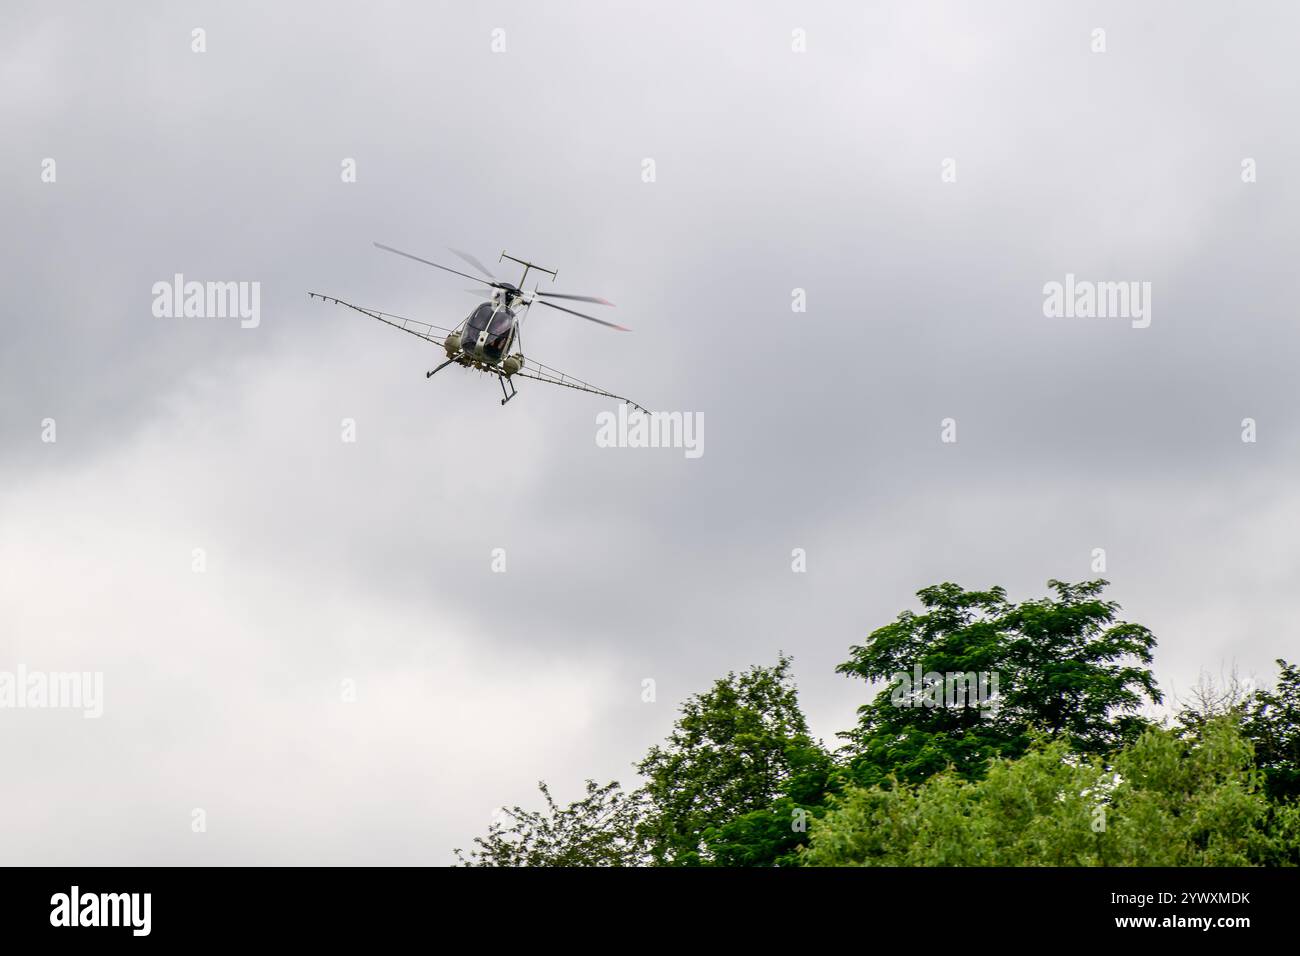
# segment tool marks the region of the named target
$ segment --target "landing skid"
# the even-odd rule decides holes
[[[517,395],[517,391],[514,385],[513,381],[509,381],[510,391],[506,392],[507,377],[503,375],[498,375],[504,397],[501,401],[502,407],[509,401]]]
[[[502,406],[518,395],[517,390],[512,380],[504,374],[494,369],[485,369],[493,372],[498,377],[503,393]],[[430,378],[438,372],[457,361],[461,357],[459,354],[449,359],[432,370],[426,373],[426,379]],[[510,387],[507,392],[507,383]]]
[[[451,358],[446,361],[433,370],[426,373],[426,379],[430,378],[439,371],[451,364],[455,361],[455,358]]]

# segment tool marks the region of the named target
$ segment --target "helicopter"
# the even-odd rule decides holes
[[[473,276],[375,241],[375,247],[491,287],[490,299],[480,304],[452,330],[374,309],[365,308],[323,293],[309,292],[309,297],[349,308],[444,348],[446,360],[426,374],[426,380],[452,364],[496,375],[502,388],[502,406],[518,395],[514,382],[517,376],[613,398],[646,412],[643,406],[523,356],[521,324],[533,304],[546,306],[619,331],[631,331],[623,326],[547,301],[559,299],[613,306],[604,298],[540,291],[537,282],[530,292],[523,287],[531,271],[549,275],[554,282],[558,272],[509,255],[503,250],[498,262],[508,260],[524,267],[518,284],[497,279],[474,255],[455,249],[448,250],[487,277]]]

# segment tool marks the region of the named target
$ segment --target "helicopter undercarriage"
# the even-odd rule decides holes
[[[504,396],[501,402],[503,406],[518,394],[512,378],[507,376],[500,372],[498,376]],[[510,391],[506,395],[506,388],[507,382],[509,383]]]
[[[481,362],[461,353],[451,357],[431,371],[426,373],[426,379],[452,364],[458,364],[466,368],[471,368],[497,375],[504,396],[501,402],[503,406],[518,394],[510,373],[498,367]],[[516,368],[522,367],[524,357],[520,354],[512,357],[517,359]]]

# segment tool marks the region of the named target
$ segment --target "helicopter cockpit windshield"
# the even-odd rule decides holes
[[[503,357],[504,353],[509,346],[513,325],[511,317],[506,311],[498,311],[492,319],[484,349],[490,360],[496,361]]]
[[[472,312],[467,321],[464,338],[467,342],[477,342],[478,337],[488,326],[494,311],[494,306],[490,303],[482,303]]]
[[[483,303],[477,307],[467,320],[463,340],[472,347],[478,342],[480,336],[485,330],[488,334],[483,346],[484,356],[493,363],[500,360],[509,346],[513,327],[513,317],[506,311],[495,307],[490,303]]]

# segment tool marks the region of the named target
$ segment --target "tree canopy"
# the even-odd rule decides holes
[[[1120,620],[1118,604],[1100,599],[1107,582],[1051,582],[1048,597],[1012,604],[1001,587],[971,592],[949,582],[918,591],[922,611],[904,611],[852,648],[839,673],[884,686],[858,708],[858,725],[840,734],[844,746],[833,752],[811,735],[794,683],[791,657],[729,673],[682,703],[670,735],[634,765],[642,781],[633,791],[588,780],[582,798],[561,806],[542,782],[543,810],[510,808],[458,860],[473,866],[1167,865],[1171,866],[1300,865],[1300,669],[1280,659],[1277,686],[1259,691],[1235,680],[1223,689],[1204,684],[1165,727],[1142,712],[1163,700],[1149,666],[1156,639],[1145,626]]]
[[[1032,728],[1068,739],[1074,751],[1103,754],[1135,739],[1148,725],[1138,713],[1144,702],[1157,703],[1162,699],[1149,665],[1155,638],[1144,626],[1117,621],[1118,604],[1099,599],[1105,580],[1072,585],[1050,580],[1055,596],[1012,605],[1001,588],[970,592],[948,582],[917,592],[925,612],[902,611],[895,621],[872,632],[836,670],[869,681],[891,682],[859,711],[859,726],[843,735],[849,743],[851,773],[856,783],[868,785],[885,781],[892,775],[906,782],[917,782],[952,765],[967,778],[981,777],[990,758],[1022,756],[1029,746]],[[997,674],[998,690],[995,706],[899,706],[897,674]]]
[[[546,808],[541,811],[530,811],[518,806],[502,810],[485,837],[475,838],[476,849],[467,856],[459,849],[454,852],[461,864],[484,867],[547,866],[562,867],[587,866],[593,867],[632,866],[646,861],[635,836],[636,823],[640,818],[641,793],[625,793],[616,781],[601,786],[588,779],[584,796],[566,806],[557,805],[545,781],[538,784]]]
[[[968,780],[951,768],[920,784],[850,789],[812,828],[810,845],[802,860],[808,866],[917,866],[1241,866],[1276,862],[1293,836],[1294,811],[1284,820],[1272,820],[1251,746],[1238,725],[1221,718],[1206,725],[1199,737],[1191,741],[1165,729],[1150,729],[1111,759],[1073,753],[1064,739],[1038,738],[1023,758],[994,760],[982,780]]]
[[[650,808],[640,830],[656,865],[734,864],[747,866],[792,861],[788,853],[804,839],[796,824],[807,803],[819,805],[832,764],[831,756],[811,737],[789,673],[791,658],[782,655],[774,667],[755,666],[740,674],[730,673],[706,692],[685,701],[673,731],[663,746],[654,746],[636,768],[647,780],[644,790]]]

